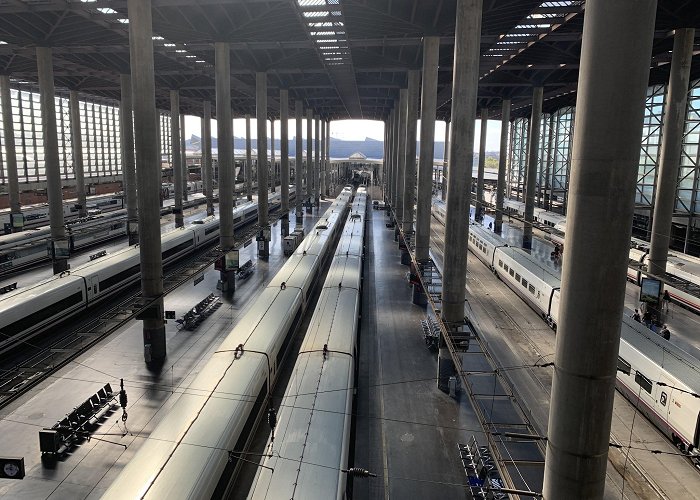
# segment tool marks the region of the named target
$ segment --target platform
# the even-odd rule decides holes
[[[529,307],[475,257],[469,252],[467,270],[467,300],[472,320],[502,367],[528,367],[504,371],[519,394],[523,405],[529,409],[532,422],[538,427],[543,436],[547,431],[552,374],[552,368],[530,368],[533,364],[553,361],[556,336],[536,312]],[[681,498],[700,499],[700,475],[686,459],[670,454],[678,452],[670,441],[640,414],[635,415],[635,409],[620,394],[616,392],[613,414],[611,437],[613,441],[640,449],[629,449],[624,485],[624,498]],[[620,473],[624,468],[626,450],[610,450],[605,499],[622,499],[623,481]],[[442,268],[442,244],[445,228],[433,218],[431,230],[431,254],[438,267]],[[651,449],[659,449],[669,454],[651,454]]]
[[[468,401],[458,402],[439,390],[436,383],[437,367],[436,354],[427,349],[423,339],[420,321],[426,317],[426,309],[412,304],[412,291],[405,276],[409,267],[400,264],[400,252],[393,238],[394,230],[387,229],[385,211],[370,211],[361,328],[355,452],[355,466],[367,469],[377,474],[378,478],[356,479],[354,485],[355,498],[367,499],[446,498],[455,499],[466,498],[466,476],[457,451],[457,443],[466,442],[474,434],[480,437],[480,426]]]
[[[72,499],[99,498],[151,431],[172,400],[171,396],[182,392],[230,330],[232,325],[284,262],[278,221],[272,228],[271,255],[267,261],[257,260],[255,244],[241,249],[241,261],[252,259],[256,264],[255,274],[239,284],[232,300],[224,298],[224,304],[194,331],[178,330],[174,321],[168,321],[166,327],[168,358],[160,373],[151,373],[144,364],[141,323],[133,321],[3,410],[0,416],[0,455],[25,456],[26,477],[21,481],[0,480],[0,496],[4,498],[31,499]],[[121,408],[108,416],[90,440],[78,445],[52,469],[43,466],[40,459],[38,431],[53,424],[107,382],[117,389],[120,378],[124,378],[128,397],[128,419],[125,427],[121,421]],[[218,274],[212,266],[205,272],[203,281],[193,286],[192,280],[165,297],[165,310],[174,310],[179,318],[197,302],[216,290]],[[308,229],[316,222],[315,218],[305,214],[304,226]]]

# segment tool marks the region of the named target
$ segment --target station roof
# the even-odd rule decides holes
[[[279,115],[278,89],[289,88],[290,99],[301,99],[321,116],[332,119],[356,118],[385,119],[398,96],[399,88],[406,85],[406,70],[421,68],[423,36],[439,36],[441,40],[438,97],[438,119],[449,118],[450,108],[456,0],[152,0],[157,106],[168,110],[168,89],[180,89],[183,112],[201,116],[203,99],[214,102],[214,41],[231,42],[232,107],[236,116],[255,113],[255,71],[267,71],[270,117]],[[37,77],[35,46],[52,46],[53,50],[56,87],[119,100],[119,74],[129,72],[127,0],[0,0],[0,71],[19,81],[35,82]],[[529,114],[532,85],[544,85],[545,112],[575,103],[585,0],[484,0],[478,107],[494,107],[494,117],[502,96],[513,99],[514,116]],[[667,82],[674,28],[700,26],[700,6],[696,0],[658,0],[650,84]],[[691,78],[700,78],[700,60],[694,56]]]

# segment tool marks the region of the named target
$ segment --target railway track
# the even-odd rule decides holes
[[[96,319],[82,323],[45,345],[39,345],[30,341],[21,342],[22,354],[13,358],[6,356],[0,357],[0,410],[26,393],[30,389],[49,377],[59,369],[65,366],[129,322],[150,305],[150,301],[143,300],[139,287],[131,284],[127,295],[115,304],[102,311]],[[224,254],[218,246],[209,245],[200,249],[181,261],[168,267],[164,275],[164,296],[204,271]],[[259,226],[255,224],[245,228],[235,236],[235,247],[242,245],[257,234]],[[270,226],[280,219],[280,213],[270,214]]]

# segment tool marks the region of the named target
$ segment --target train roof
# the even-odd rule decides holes
[[[685,384],[695,393],[700,394],[700,366],[696,358],[648,329],[644,325],[624,316],[621,331],[621,338],[645,356],[660,366],[671,375]]]
[[[39,297],[52,290],[63,289],[67,287],[73,287],[78,284],[83,286],[83,278],[77,275],[65,275],[62,277],[53,277],[39,282],[31,286],[18,288],[0,296],[0,312],[7,310],[18,305],[23,305],[26,300],[32,299]]]
[[[20,248],[30,242],[35,243],[36,239],[43,238],[50,238],[50,227],[46,226],[42,227],[34,228],[30,228],[20,232],[3,235],[0,236],[0,247],[13,247]]]
[[[499,249],[514,260],[525,269],[544,281],[548,285],[553,288],[559,288],[561,285],[561,276],[550,271],[550,269],[543,267],[541,263],[536,259],[528,254],[524,250],[512,247],[507,247]]]
[[[505,246],[509,244],[503,238],[489,230],[483,227],[481,224],[473,222],[469,224],[469,231],[479,236],[490,244],[495,247]]]

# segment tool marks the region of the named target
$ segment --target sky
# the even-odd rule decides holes
[[[383,141],[384,125],[382,121],[366,120],[340,120],[331,122],[331,137],[341,140],[354,140],[361,141],[367,138]],[[489,120],[487,132],[487,151],[499,151],[501,124],[500,120]],[[201,136],[201,119],[197,117],[186,116],[185,131],[188,138],[192,135]],[[233,130],[234,136],[245,137],[245,119],[234,119]],[[444,142],[445,132],[445,122],[439,121],[436,124],[435,138],[436,142]],[[480,120],[476,120],[474,146],[476,152],[479,147]],[[290,120],[288,131],[290,139],[295,136],[296,130],[295,120]],[[257,127],[255,119],[251,119],[251,135],[254,140],[257,136]],[[275,120],[275,139],[280,140],[280,120]],[[212,136],[216,138],[216,120],[212,120]],[[303,120],[302,135],[306,138],[306,120]],[[268,138],[270,133],[270,125],[268,121]],[[420,120],[418,126],[418,134],[420,130]]]

